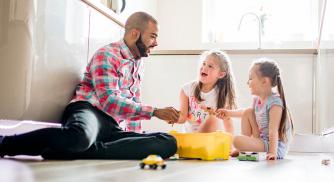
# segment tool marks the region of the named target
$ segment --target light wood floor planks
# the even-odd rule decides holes
[[[173,160],[167,160],[167,168],[164,170],[143,170],[139,168],[140,161],[116,160],[83,160],[61,161],[51,161],[43,160],[39,157],[34,157],[20,156],[13,158],[0,159],[0,182],[70,182],[74,181],[83,182],[95,182],[136,181],[149,182],[153,181],[180,182],[190,181],[191,182],[200,181],[202,182],[221,181],[272,182],[297,181],[310,182],[317,181],[321,182],[334,180],[334,153],[323,154],[319,153],[290,153],[286,159],[277,161],[243,162],[232,159],[225,161]],[[322,159],[330,159],[332,163],[328,166],[321,164]]]

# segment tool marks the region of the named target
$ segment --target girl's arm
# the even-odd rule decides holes
[[[282,107],[278,106],[279,105],[274,105],[270,108],[269,113],[269,148],[267,156],[267,160],[276,160],[277,156],[277,148],[278,144],[279,136],[278,132],[281,119],[282,115]]]
[[[183,90],[184,89],[181,89],[179,98],[180,100],[180,116],[178,122],[179,123],[183,123],[187,120],[188,114],[189,104],[188,95],[187,97]]]
[[[242,117],[243,113],[244,113],[244,109],[238,109],[236,110],[229,110],[228,115],[229,113],[230,117]]]
[[[228,118],[231,117],[242,117],[243,113],[244,113],[244,109],[232,110],[222,109],[218,109],[216,112],[217,117],[221,118],[222,119]]]

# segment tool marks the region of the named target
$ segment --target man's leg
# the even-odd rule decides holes
[[[154,154],[159,155],[163,158],[167,158],[175,154],[177,149],[176,140],[173,136],[165,133],[156,133],[140,134],[132,132],[126,132],[122,131],[115,134],[118,139],[113,141],[102,144],[99,146],[104,154],[109,158],[120,159],[142,159],[150,154]]]
[[[41,129],[26,133],[18,135],[9,136],[5,136],[2,141],[0,147],[0,155],[8,155],[12,156],[17,155],[40,155],[46,150],[52,150],[62,152],[77,152],[87,150],[95,141],[97,137],[100,126],[99,119],[91,108],[89,104],[81,102],[70,105],[66,110],[64,115],[67,115],[65,119],[66,120],[61,128],[47,128]]]
[[[176,141],[174,137],[165,133],[157,133],[143,134],[132,132],[126,132],[121,129],[118,124],[113,118],[94,107],[93,108],[94,114],[91,119],[85,118],[78,119],[78,122],[68,122],[72,125],[81,121],[82,120],[98,120],[98,133],[94,142],[90,147],[90,148],[84,151],[70,151],[49,149],[43,152],[42,156],[47,159],[141,159],[150,154],[157,154],[164,158],[167,158],[175,154],[176,150]],[[69,114],[65,114],[65,118],[69,116],[73,117],[73,113],[69,112]]]
[[[61,156],[51,151],[44,153],[42,156],[47,159],[111,159],[142,159],[146,157],[151,154],[159,155],[163,158],[167,158],[175,154],[177,149],[176,142],[175,138],[169,134],[163,133],[157,133],[141,134],[133,132],[117,131],[112,132],[112,137],[109,142],[97,142],[92,145],[89,149],[84,152],[76,153],[63,153]]]

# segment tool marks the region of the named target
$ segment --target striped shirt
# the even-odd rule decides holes
[[[280,97],[277,93],[273,93],[272,95],[268,96],[268,98],[262,104],[260,99],[258,96],[254,96],[253,101],[253,106],[255,114],[257,124],[259,128],[260,136],[262,139],[269,140],[269,112],[271,108],[271,107],[275,105],[284,108],[283,103]],[[286,131],[288,143],[291,138],[292,133],[291,126],[291,122],[289,118],[290,117],[286,117],[287,123],[285,131]]]
[[[101,48],[95,53],[86,68],[83,79],[76,88],[75,94],[71,102],[82,101],[86,101],[90,103],[94,106],[103,111],[115,119],[119,123],[124,120],[126,121],[126,130],[139,132],[141,129],[141,124],[140,120],[147,120],[151,118],[153,113],[153,106],[145,105],[140,102],[141,69],[142,63],[141,59],[135,59],[123,39],[115,43],[112,43]]]

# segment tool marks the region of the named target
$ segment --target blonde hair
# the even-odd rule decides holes
[[[270,79],[271,85],[273,87],[277,87],[278,92],[283,103],[283,110],[281,119],[279,127],[279,138],[285,142],[287,138],[286,133],[287,122],[286,124],[287,118],[288,116],[289,118],[293,129],[292,119],[291,118],[291,114],[288,109],[286,103],[284,91],[281,78],[280,70],[278,64],[274,61],[270,59],[266,58],[262,58],[257,60],[253,63],[253,66],[258,66],[258,68],[256,72],[257,75],[261,77],[266,77]]]
[[[218,94],[217,105],[217,109],[222,108],[233,109],[237,108],[234,81],[233,75],[232,73],[230,60],[228,56],[225,52],[218,50],[209,50],[211,51],[206,51],[202,53],[200,58],[202,62],[203,61],[209,56],[211,56],[215,58],[219,63],[219,67],[221,71],[226,73],[226,75],[222,78],[218,79],[217,83],[216,81],[216,87],[217,85],[219,91]],[[203,84],[199,81],[198,82],[196,86],[195,85],[194,95],[198,102],[204,101],[203,100],[200,95],[202,87]]]

